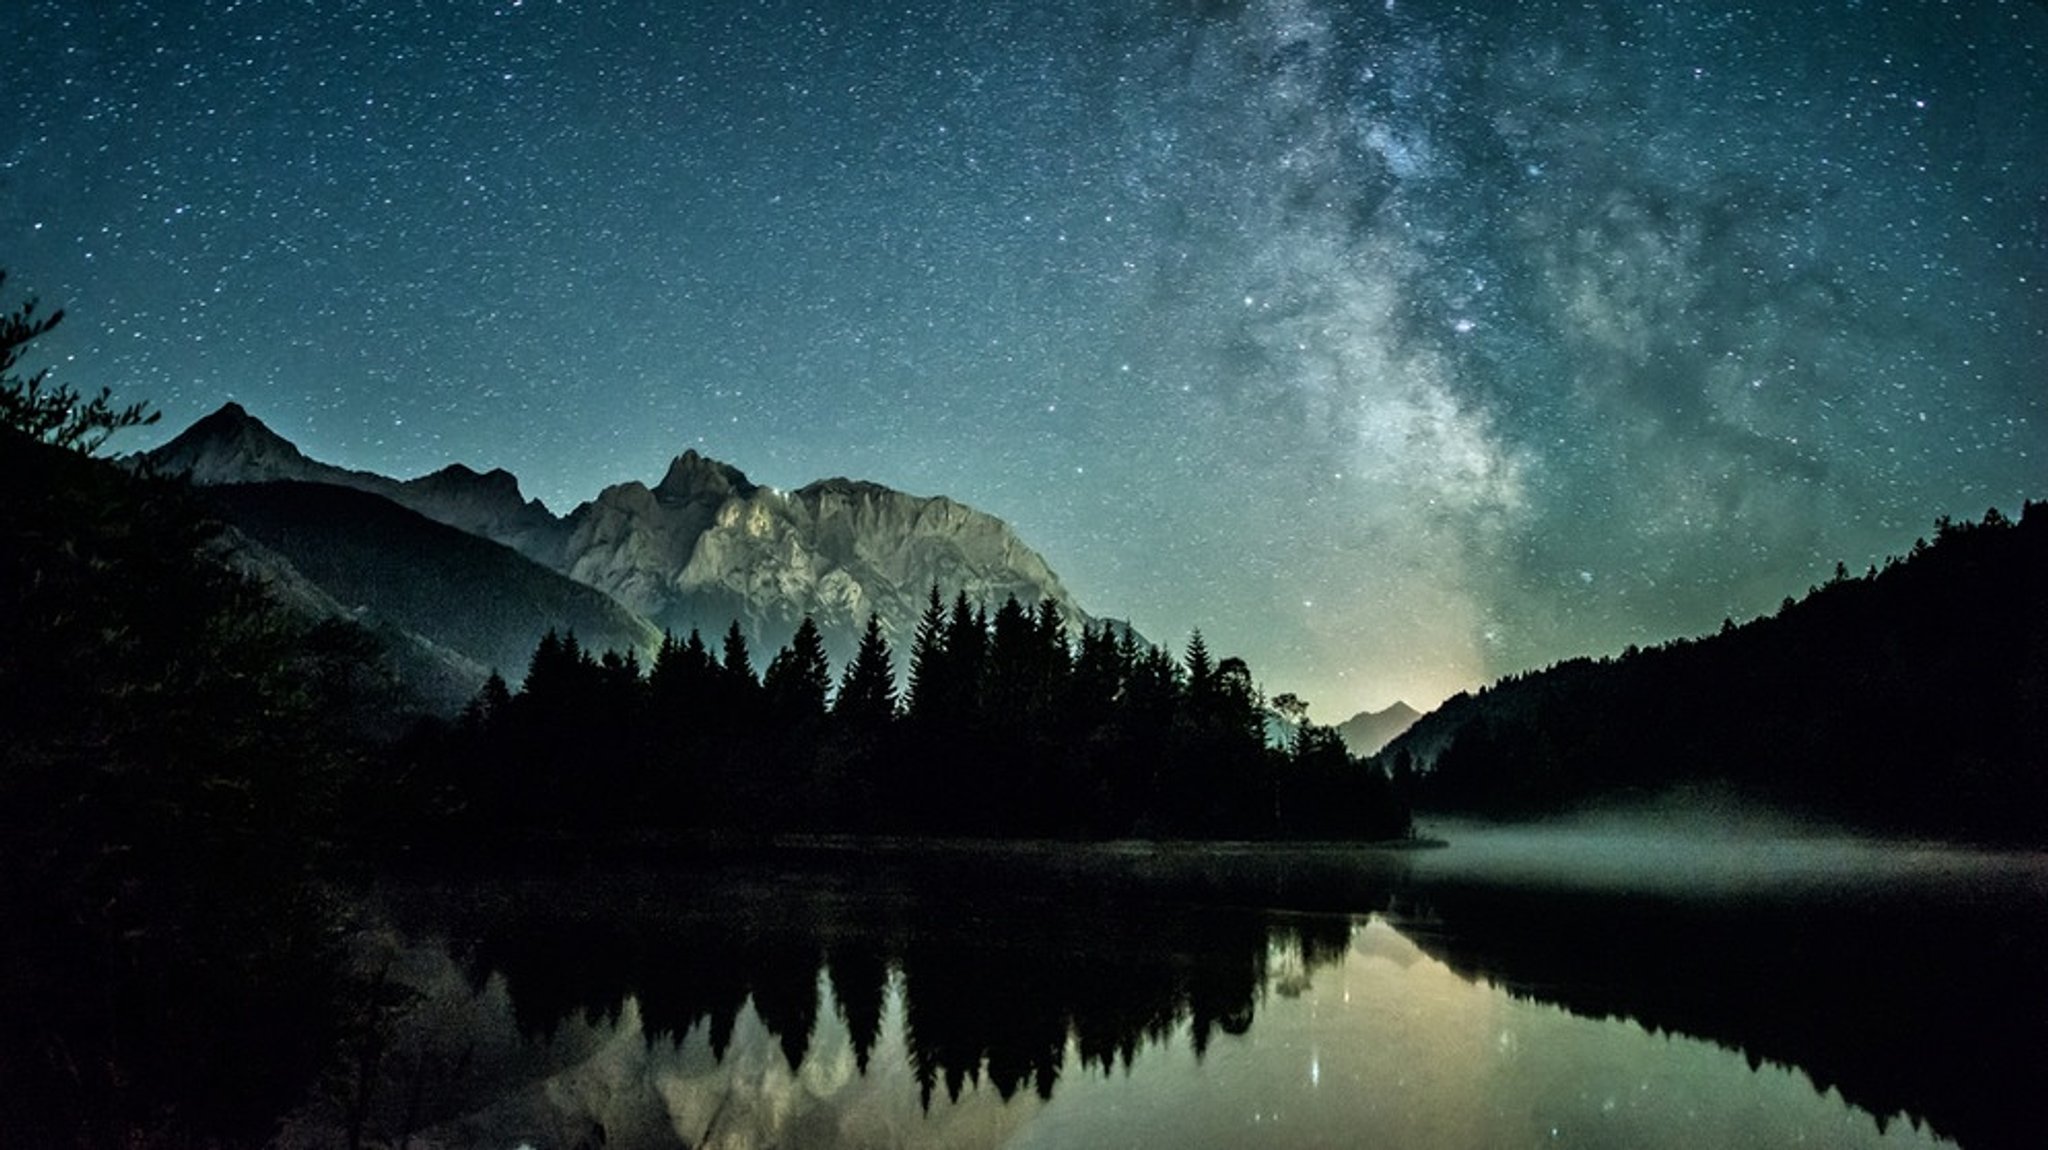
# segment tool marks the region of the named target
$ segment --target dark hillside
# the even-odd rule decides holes
[[[1509,816],[1544,813],[1587,800],[1690,783],[1721,782],[1794,809],[1882,830],[2020,841],[2048,840],[2048,836],[2048,506],[2029,502],[2017,524],[1993,511],[1980,523],[1938,522],[1935,540],[1858,578],[1844,573],[1773,615],[1697,640],[1683,640],[1610,659],[1576,659],[1451,700],[1386,749],[1386,763],[1410,759],[1420,770],[1418,797],[1429,808]]]
[[[375,494],[321,483],[281,481],[205,488],[202,492],[228,522],[288,559],[296,569],[350,609],[366,609],[374,617],[513,676],[523,668],[536,642],[547,630],[572,631],[595,648],[651,652],[661,641],[657,630],[603,593],[550,571],[508,547],[430,519]]]

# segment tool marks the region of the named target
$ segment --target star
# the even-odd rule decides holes
[[[2038,375],[2048,292],[2039,210],[2048,100],[2048,9],[1988,1],[1834,18],[1719,2],[1639,11],[1545,2],[1478,17],[1448,0],[1361,6],[1325,0],[1119,7],[1050,0],[1029,19],[936,18],[834,2],[790,11],[634,1],[352,10],[24,0],[10,80],[21,110],[0,127],[0,246],[15,284],[70,313],[45,350],[60,381],[158,405],[165,436],[232,396],[330,462],[410,476],[456,461],[511,470],[552,506],[570,507],[612,483],[655,476],[689,443],[787,488],[840,473],[958,499],[1008,519],[1087,605],[1169,643],[1194,631],[1332,717],[1402,699],[1417,704],[1562,658],[1711,630],[1825,577],[1905,550],[1930,521],[2041,496],[2048,410]]]

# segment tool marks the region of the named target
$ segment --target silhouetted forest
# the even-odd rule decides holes
[[[584,650],[573,633],[544,635],[516,692],[495,675],[454,725],[414,739],[404,793],[425,835],[447,827],[489,840],[520,832],[575,836],[697,829],[973,836],[1387,839],[1407,836],[1411,821],[1385,775],[1353,758],[1330,729],[1304,723],[1285,749],[1267,746],[1266,708],[1243,660],[1212,658],[1198,632],[1180,660],[1110,625],[1085,627],[1073,641],[1051,602],[1029,609],[1010,597],[991,615],[959,594],[947,605],[935,586],[913,641],[902,698],[888,641],[874,618],[836,685],[815,625],[807,618],[758,675],[737,622],[712,650],[699,633],[667,638],[644,674],[635,656]]]
[[[1267,707],[1242,659],[1212,657],[1198,635],[1178,658],[1107,625],[1070,634],[1054,608],[931,598],[901,666],[877,624],[837,676],[808,625],[758,671],[742,635],[668,637],[649,667],[556,633],[542,638],[517,689],[495,675],[456,721],[421,725],[392,742],[393,719],[414,705],[374,634],[288,608],[226,562],[237,543],[184,483],[134,474],[93,456],[109,435],[150,417],[13,372],[23,347],[55,322],[26,306],[0,316],[0,925],[0,1127],[12,1146],[256,1145],[344,1051],[374,1047],[393,991],[348,962],[345,881],[395,846],[506,861],[495,849],[634,841],[664,851],[764,830],[963,837],[1390,838],[1408,833],[1407,793],[1443,806],[1508,813],[1552,808],[1591,794],[1726,778],[1789,803],[1887,826],[2038,839],[2044,800],[2048,511],[1938,526],[1934,542],[1861,578],[1840,577],[1769,619],[1612,661],[1577,661],[1451,702],[1373,766],[1361,766],[1329,729],[1303,723],[1285,749],[1266,744]],[[1121,925],[1124,903],[1061,891],[1047,902],[1080,913],[1048,918],[1118,951],[1113,969],[1025,946],[1030,961],[980,952],[974,939],[832,937],[776,954],[708,932],[659,959],[702,966],[706,982],[670,992],[653,987],[626,951],[584,944],[547,960],[479,938],[477,967],[505,970],[530,1024],[639,995],[651,1030],[726,1025],[747,996],[798,1063],[821,961],[857,1035],[872,1033],[885,970],[901,975],[927,1092],[985,1073],[1001,1092],[1047,1089],[1068,1018],[1090,1066],[1126,1058],[1138,1038],[1191,1019],[1196,1039],[1247,1025],[1265,941],[1229,918]],[[963,962],[987,974],[973,993],[947,970]]]
[[[243,543],[184,482],[139,474],[95,456],[111,435],[155,417],[14,371],[26,347],[60,319],[27,303],[0,317],[0,917],[12,944],[0,950],[0,1125],[11,1145],[255,1145],[382,1008],[343,954],[350,927],[340,883],[397,841],[473,848],[506,838],[603,840],[633,830],[806,828],[964,834],[1401,834],[1407,824],[1375,774],[1308,738],[1291,755],[1268,752],[1248,670],[1192,646],[1186,664],[1100,629],[1070,649],[1055,613],[934,607],[916,646],[901,706],[888,648],[874,629],[834,694],[814,627],[756,675],[736,631],[715,660],[698,640],[668,642],[646,676],[629,656],[591,657],[570,635],[544,638],[516,695],[495,677],[459,722],[391,743],[389,731],[418,704],[372,631],[283,602],[234,566]]]
[[[1993,509],[1979,522],[1937,521],[1934,539],[1857,577],[1838,566],[1834,579],[1768,617],[1723,627],[1720,634],[1601,659],[1574,659],[1446,702],[1377,757],[1427,808],[1505,816],[1549,812],[1589,799],[1704,782],[1725,783],[1791,808],[1884,830],[2038,842],[2048,833],[2041,814],[2048,809],[2048,505],[2028,502],[2016,524]]]
[[[333,873],[339,821],[363,762],[362,722],[389,705],[391,688],[358,628],[293,617],[215,559],[225,541],[184,484],[137,477],[90,455],[111,432],[147,421],[148,416],[11,373],[23,345],[53,323],[26,306],[0,317],[0,673],[0,920],[9,943],[0,949],[0,1129],[9,1145],[116,1146],[259,1142],[332,1056],[347,998],[338,916],[323,877]]]

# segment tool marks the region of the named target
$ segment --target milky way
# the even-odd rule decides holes
[[[1707,630],[1909,546],[1933,519],[2048,496],[2048,8],[2028,0],[1790,5],[1252,0],[929,5],[584,3],[29,3],[9,61],[14,112],[0,127],[0,267],[70,318],[42,349],[61,381],[155,403],[171,430],[232,397],[322,459],[409,476],[453,460],[512,469],[557,511],[695,446],[778,486],[841,473],[961,499],[1011,520],[1087,605],[1176,644],[1194,628],[1330,721],[1404,697],[1421,705],[1504,672]]]

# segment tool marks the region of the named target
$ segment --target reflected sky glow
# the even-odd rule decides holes
[[[439,950],[407,950],[399,973],[427,992],[415,1042],[423,1065],[453,1065],[444,1056],[464,1046],[475,1055],[469,1096],[459,1116],[424,1133],[451,1144],[573,1144],[601,1126],[612,1147],[818,1145],[993,1147],[1321,1145],[1500,1146],[1537,1144],[1659,1146],[1736,1145],[1918,1146],[1943,1143],[1901,1121],[1881,1133],[1874,1119],[1815,1089],[1804,1073],[1767,1064],[1753,1071],[1739,1053],[1618,1021],[1586,1019],[1461,978],[1378,916],[1356,924],[1341,962],[1316,967],[1278,954],[1252,1026],[1241,1036],[1218,1035],[1198,1059],[1185,1020],[1118,1070],[1086,1068],[1071,1037],[1052,1100],[1043,1103],[1026,1089],[1005,1103],[985,1078],[949,1101],[942,1088],[922,1110],[906,1034],[903,979],[892,978],[879,1042],[863,1074],[827,979],[819,979],[820,1011],[807,1056],[794,1072],[752,1006],[742,1010],[724,1059],[714,1058],[704,1025],[676,1041],[647,1042],[631,998],[615,1020],[565,1022],[540,1046],[518,1041],[504,981],[495,977],[477,994]]]

